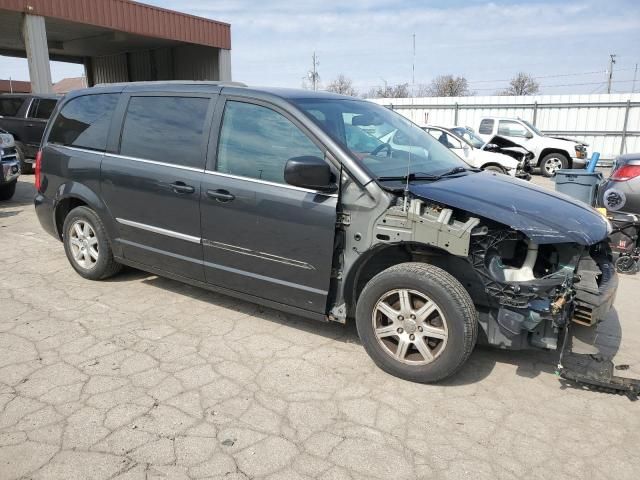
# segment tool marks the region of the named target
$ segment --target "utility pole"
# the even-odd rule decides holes
[[[617,55],[615,54],[610,54],[610,59],[608,73],[608,78],[607,93],[610,94],[611,92],[612,81],[613,73],[613,66],[616,62],[615,59]]]
[[[635,69],[634,74],[632,86],[632,93],[635,93],[635,89],[637,76],[638,70],[638,63],[635,64]]]
[[[311,80],[312,88],[315,92],[318,88],[319,80],[319,74],[316,68],[319,66],[319,62],[317,58],[316,52],[314,50],[312,58],[312,69],[308,73],[309,80]]]
[[[415,68],[416,48],[416,35],[414,32],[413,37],[413,54],[412,73],[412,86],[415,87]]]

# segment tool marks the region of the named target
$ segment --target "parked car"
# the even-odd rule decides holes
[[[518,162],[511,158],[500,154],[489,152],[474,148],[472,144],[466,140],[460,137],[454,132],[445,128],[436,126],[421,127],[443,145],[448,148],[461,158],[469,167],[485,170],[516,176],[518,168]],[[414,145],[410,145],[403,133],[399,130],[395,130],[380,138],[381,143],[387,143],[395,150],[399,150],[424,155],[424,152]]]
[[[17,94],[0,94],[0,127],[12,134],[14,138],[23,173],[32,173],[34,159],[39,147],[46,124],[60,97],[55,95]]]
[[[617,256],[615,265],[619,273],[635,273],[639,270],[640,248],[640,152],[618,156],[615,161],[609,177],[599,188],[599,204],[607,209],[609,219],[613,226],[614,231],[610,238],[610,242],[612,249]]]
[[[594,326],[606,316],[618,285],[607,242],[608,221],[589,206],[505,175],[477,172],[426,132],[395,112],[371,102],[323,92],[269,88],[258,89],[212,82],[152,82],[104,86],[72,92],[63,99],[47,128],[36,162],[36,212],[43,229],[62,241],[70,265],[85,279],[98,280],[112,276],[127,265],[306,317],[343,323],[354,318],[363,346],[378,366],[391,374],[414,381],[429,382],[449,377],[465,363],[477,341],[505,348],[558,348],[558,340],[572,320]],[[366,133],[399,131],[414,150],[408,152],[386,143],[357,140],[354,127]]]
[[[551,177],[560,169],[567,168],[584,168],[588,157],[587,145],[581,142],[570,139],[545,135],[529,122],[524,120],[512,118],[487,117],[481,119],[477,133],[487,141],[496,135],[515,141],[528,150],[534,153],[533,166],[538,167],[544,176]]]
[[[611,211],[618,211],[636,214],[640,214],[640,153],[633,153],[629,154],[621,155],[615,159],[610,175],[606,182],[599,187],[599,204]]]
[[[497,135],[493,137],[486,142],[480,137],[469,127],[456,126],[449,129],[477,148],[490,152],[498,153],[512,157],[518,161],[518,168],[516,176],[530,181],[532,171],[531,162],[535,155],[521,145],[506,138]]]
[[[0,201],[4,201],[12,198],[15,192],[18,178],[20,174],[20,164],[14,142],[13,136],[4,130],[0,129]]]

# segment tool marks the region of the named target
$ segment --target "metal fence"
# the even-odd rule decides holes
[[[620,153],[640,152],[640,94],[596,94],[590,95],[489,96],[375,99],[373,101],[393,109],[420,125],[436,125],[447,126],[462,125],[478,129],[481,118],[486,116],[515,117],[529,121],[546,134],[571,137],[589,144],[589,151],[600,151],[602,160],[611,160]]]

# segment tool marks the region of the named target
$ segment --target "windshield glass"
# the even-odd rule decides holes
[[[525,120],[522,120],[522,124],[523,123],[530,129],[538,135],[540,136],[544,136],[544,134],[529,122]]]
[[[471,144],[474,148],[481,148],[485,143],[483,139],[479,137],[476,133],[469,129],[464,127],[456,127],[451,129],[454,133],[461,137]]]
[[[324,99],[295,99],[296,105],[300,108],[327,133],[344,146],[377,177],[401,177],[408,174],[437,175],[447,172],[457,167],[468,168],[467,164],[419,127],[395,112],[371,102],[358,100]]]

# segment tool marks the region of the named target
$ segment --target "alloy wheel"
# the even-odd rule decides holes
[[[397,361],[411,365],[424,365],[432,362],[443,352],[447,344],[448,332],[447,322],[439,306],[427,296],[415,290],[405,289],[394,289],[382,295],[376,304],[372,314],[372,323],[377,340],[387,354]]]
[[[562,167],[562,161],[560,158],[556,157],[552,157],[546,161],[544,167],[547,173],[551,176],[555,175],[557,171],[561,169]]]
[[[75,262],[81,267],[85,269],[91,269],[95,266],[99,256],[99,248],[98,239],[92,226],[86,220],[77,220],[72,225],[70,229],[69,240],[72,255]]]

